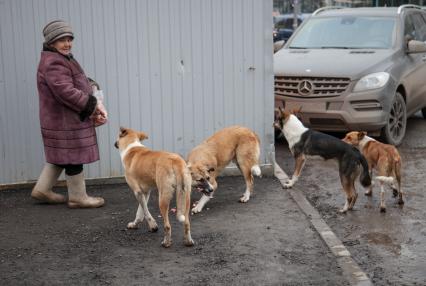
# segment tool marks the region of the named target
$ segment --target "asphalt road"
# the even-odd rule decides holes
[[[206,206],[202,213],[191,216],[191,228],[195,246],[188,248],[183,245],[183,228],[171,213],[173,246],[167,249],[161,246],[163,222],[159,215],[156,192],[151,195],[150,209],[160,228],[156,233],[149,233],[145,222],[138,230],[126,230],[126,224],[134,219],[137,204],[126,184],[97,187],[90,187],[89,192],[96,195],[101,195],[106,199],[107,205],[98,209],[69,209],[64,205],[46,205],[34,203],[29,196],[30,189],[0,191],[0,285],[245,285],[349,285],[346,278],[331,252],[304,214],[276,178],[266,177],[255,180],[255,194],[246,205],[237,202],[245,189],[242,177],[219,178],[219,188],[215,197]],[[192,197],[195,201],[200,197],[197,192]],[[65,189],[59,189],[63,194]]]
[[[313,206],[315,206],[327,223],[337,235],[351,253],[354,259],[367,274],[375,285],[426,285],[426,210],[425,206],[426,164],[426,121],[419,115],[409,119],[407,133],[403,143],[398,149],[403,160],[402,177],[402,189],[404,193],[405,205],[401,208],[393,197],[390,189],[386,195],[387,213],[379,213],[380,194],[377,186],[373,191],[373,197],[363,196],[364,191],[359,183],[356,187],[359,195],[354,210],[342,215],[336,211],[343,206],[345,198],[339,180],[336,162],[319,159],[308,159],[302,174],[294,188],[304,193]],[[279,140],[276,145],[277,162],[288,175],[293,173],[294,161],[289,153],[287,144]],[[345,134],[333,134],[340,137]]]
[[[145,223],[137,230],[126,230],[127,223],[134,219],[137,204],[126,184],[89,187],[89,193],[105,197],[107,204],[102,209],[72,210],[63,205],[45,205],[36,203],[30,199],[30,189],[0,191],[0,285],[348,285],[348,280],[331,252],[307,218],[276,178],[266,177],[255,180],[255,194],[246,205],[236,202],[245,189],[242,177],[220,178],[218,192],[202,213],[191,217],[192,235],[196,244],[190,248],[183,246],[182,228],[171,213],[173,245],[168,250],[161,247],[162,232],[156,192],[151,197],[150,208],[161,229],[155,233],[149,233]],[[399,149],[403,159],[403,188],[406,204],[400,209],[389,192],[387,196],[387,213],[379,213],[379,197],[376,189],[372,198],[363,196],[361,187],[357,186],[360,194],[354,210],[344,215],[336,213],[345,200],[339,182],[335,161],[309,160],[294,190],[304,193],[350,252],[355,260],[375,285],[426,285],[426,234],[424,201],[426,137],[426,121],[414,117],[409,123],[407,138]],[[292,173],[294,163],[285,143],[277,143],[277,161],[285,172]],[[198,200],[199,194],[194,193],[191,200]],[[57,188],[59,192],[66,193],[65,188]]]

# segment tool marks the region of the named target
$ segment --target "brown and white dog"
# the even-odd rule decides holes
[[[184,244],[191,247],[194,243],[191,237],[190,230],[189,212],[190,208],[191,176],[185,161],[178,154],[161,151],[153,151],[141,144],[141,141],[149,137],[143,132],[138,132],[131,129],[121,127],[118,139],[115,143],[115,147],[119,149],[122,162],[125,172],[125,179],[132,190],[139,204],[135,220],[128,223],[127,227],[131,229],[137,228],[137,224],[146,218],[150,231],[154,232],[158,230],[157,223],[148,210],[148,202],[150,194],[152,188],[158,188],[160,211],[164,221],[164,229],[165,235],[162,244],[165,247],[170,247],[172,242],[171,237],[171,228],[168,215],[170,202],[176,190],[177,210],[177,219],[184,224]]]
[[[362,131],[353,131],[348,133],[347,133],[343,141],[357,147],[365,157],[368,163],[370,175],[372,175],[373,169],[376,169],[378,176],[375,178],[379,181],[381,189],[381,197],[380,210],[385,213],[386,209],[384,195],[384,183],[389,183],[392,189],[394,197],[398,196],[398,204],[404,204],[401,189],[401,158],[399,153],[395,146],[382,143],[368,136],[366,132]],[[372,193],[372,186],[370,186],[365,194],[370,196]]]
[[[357,149],[330,135],[313,130],[305,127],[302,123],[293,113],[301,111],[288,112],[278,108],[278,120],[273,125],[282,131],[288,143],[291,152],[295,160],[295,168],[292,177],[284,184],[284,188],[291,188],[297,181],[305,164],[306,157],[311,156],[319,156],[326,160],[333,159],[338,162],[340,180],[344,191],[346,195],[346,201],[344,207],[339,211],[342,213],[352,209],[358,196],[354,185],[356,179],[359,175],[361,184],[365,187],[371,186],[371,179],[369,174],[367,161]]]
[[[193,187],[200,190],[203,194],[197,204],[192,210],[193,214],[201,212],[205,204],[211,199],[214,192],[217,188],[216,178],[231,161],[235,163],[243,175],[246,183],[246,188],[245,192],[239,201],[243,203],[248,201],[253,191],[253,175],[261,176],[261,171],[259,165],[260,145],[258,136],[251,130],[245,127],[239,126],[232,126],[223,129],[217,132],[192,150],[189,154],[187,160],[189,169],[191,171]]]

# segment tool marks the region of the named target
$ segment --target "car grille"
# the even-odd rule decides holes
[[[341,95],[347,88],[350,82],[349,78],[321,77],[304,77],[282,76],[275,76],[275,94],[280,96],[297,97],[307,98],[328,97],[335,97]]]

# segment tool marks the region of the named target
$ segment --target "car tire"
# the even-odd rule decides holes
[[[426,119],[426,106],[425,108],[421,108],[423,109],[421,110],[423,118]]]
[[[381,139],[386,143],[391,144],[397,146],[401,144],[405,135],[407,122],[407,118],[406,107],[404,99],[400,93],[396,92],[389,112],[387,121],[386,125],[382,128],[381,133]]]

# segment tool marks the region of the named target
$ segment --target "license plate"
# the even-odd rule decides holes
[[[301,113],[310,112],[322,112],[326,110],[326,104],[323,102],[303,102],[291,101],[287,101],[285,104],[285,109],[288,110],[298,110],[301,106]]]

